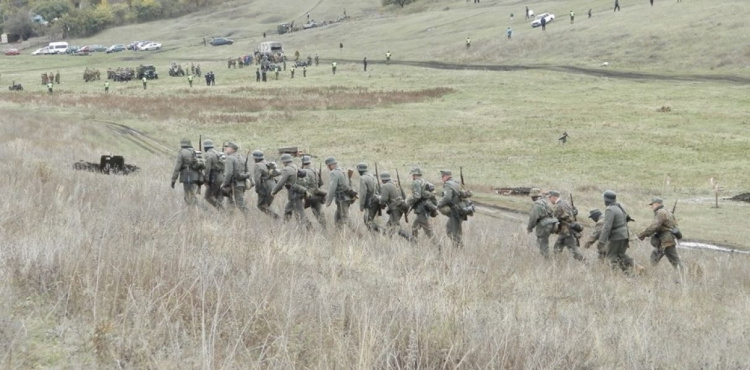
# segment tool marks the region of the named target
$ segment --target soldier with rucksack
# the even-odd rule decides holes
[[[237,152],[239,148],[236,144],[230,141],[225,144],[224,150],[227,157],[224,164],[224,178],[221,185],[222,193],[228,196],[228,206],[234,206],[245,212],[248,210],[244,199],[244,192],[248,189],[247,181],[250,177],[247,171],[246,167],[240,159]]]
[[[274,196],[284,188],[287,188],[288,200],[284,210],[284,220],[288,221],[294,216],[299,222],[305,225],[307,229],[311,229],[312,225],[304,214],[304,199],[309,195],[306,187],[299,183],[299,175],[306,176],[304,172],[300,173],[298,169],[293,162],[292,156],[285,152],[281,157],[281,161],[284,167],[281,173],[281,177],[272,190],[271,195]]]
[[[336,205],[335,222],[339,228],[349,224],[349,217],[348,213],[349,207],[356,198],[357,192],[352,189],[349,181],[343,171],[338,165],[335,157],[329,157],[324,161],[330,173],[329,190],[326,199],[326,207],[330,206],[335,201]]]
[[[549,192],[548,198],[553,207],[553,217],[558,220],[558,225],[557,230],[558,237],[554,245],[554,251],[556,255],[560,253],[567,247],[571,252],[576,260],[580,261],[584,260],[583,255],[579,252],[578,245],[579,232],[583,230],[579,223],[573,221],[577,211],[564,200],[559,192],[554,190]]]
[[[274,178],[280,175],[280,174],[274,162],[265,162],[263,151],[257,150],[252,153],[255,164],[253,177],[258,198],[257,201],[257,207],[264,213],[277,220],[280,217],[270,208],[274,198],[272,192],[276,184],[276,179]]]
[[[378,181],[373,175],[369,173],[367,164],[363,163],[359,163],[357,166],[357,170],[360,176],[359,195],[360,198],[359,203],[360,212],[364,212],[364,222],[368,229],[376,232],[380,232],[381,228],[376,219],[378,212],[382,213],[379,201],[379,188]]]
[[[416,218],[412,223],[412,235],[414,238],[418,237],[419,230],[422,229],[429,238],[434,238],[434,233],[429,218],[437,216],[437,201],[434,192],[435,186],[423,179],[420,167],[415,167],[410,172],[413,181],[411,186],[412,192],[411,196],[407,200],[407,206],[414,210]]]
[[[437,204],[440,213],[448,217],[448,221],[446,226],[448,237],[452,240],[454,247],[463,247],[462,228],[462,222],[468,220],[468,217],[473,215],[473,203],[467,200],[472,196],[471,191],[462,189],[463,185],[455,181],[452,176],[452,171],[448,170],[441,170],[441,178],[444,183],[443,192],[443,196]]]
[[[545,258],[549,258],[549,237],[557,221],[553,214],[553,210],[546,198],[542,194],[541,188],[532,188],[530,191],[530,196],[533,202],[527,226],[527,232],[530,233],[535,230],[537,245],[541,253]]]
[[[383,172],[379,174],[382,183],[379,194],[379,203],[385,206],[389,217],[386,226],[386,233],[391,236],[397,233],[408,240],[413,240],[412,235],[401,228],[400,220],[408,208],[396,184],[392,183],[391,175],[387,172]]]
[[[326,219],[322,210],[327,192],[321,188],[323,185],[322,177],[320,173],[311,168],[311,160],[310,156],[302,156],[302,169],[305,173],[305,175],[302,179],[308,191],[311,195],[305,199],[305,208],[311,208],[313,214],[321,225],[323,229],[326,229]]]
[[[203,145],[205,162],[204,177],[206,181],[206,188],[204,196],[205,200],[214,207],[219,208],[223,208],[223,196],[221,191],[221,187],[224,181],[224,173],[226,157],[227,157],[225,153],[216,151],[212,140],[204,140]]]
[[[199,186],[203,184],[203,171],[205,167],[205,162],[201,152],[196,150],[192,147],[189,139],[182,139],[180,142],[181,148],[178,153],[171,181],[171,187],[174,188],[178,177],[183,186],[185,194],[184,195],[185,202],[191,206],[197,203],[196,193]]]

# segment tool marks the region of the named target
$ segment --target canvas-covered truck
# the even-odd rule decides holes
[[[284,52],[283,47],[281,43],[276,41],[268,41],[260,43],[258,50],[262,55],[269,55],[269,56],[277,54],[283,54]]]

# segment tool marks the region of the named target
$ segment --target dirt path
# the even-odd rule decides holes
[[[125,125],[109,121],[97,121],[96,122],[104,124],[117,135],[123,139],[129,141],[139,147],[153,154],[162,154],[171,155],[174,151],[151,137],[137,130]]]
[[[750,77],[731,75],[675,75],[621,71],[604,68],[588,68],[572,66],[538,65],[489,65],[449,63],[434,61],[407,61],[391,60],[391,64],[412,66],[426,68],[450,70],[473,70],[496,71],[514,71],[537,70],[581,74],[599,77],[636,80],[659,81],[700,82],[722,82],[740,84],[750,84]],[[379,64],[384,65],[385,61],[375,60],[377,61],[368,61],[368,64]],[[359,60],[339,60],[340,62],[361,63]]]

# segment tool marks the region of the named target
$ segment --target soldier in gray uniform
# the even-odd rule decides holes
[[[537,244],[541,253],[545,258],[549,258],[549,237],[552,232],[554,225],[557,221],[553,216],[553,211],[550,205],[543,195],[541,189],[533,187],[530,191],[530,195],[533,202],[529,216],[527,227],[527,232],[530,233],[536,229]]]
[[[307,189],[303,185],[299,184],[298,170],[294,163],[291,155],[286,153],[281,156],[281,161],[284,166],[279,181],[272,190],[271,195],[274,196],[280,192],[282,188],[286,188],[288,193],[288,201],[285,207],[284,214],[284,220],[287,221],[294,217],[309,230],[312,226],[310,222],[307,218],[304,212],[304,199],[308,193]]]
[[[446,226],[447,234],[453,243],[454,247],[463,247],[462,230],[462,223],[467,217],[461,215],[462,210],[460,204],[463,198],[467,198],[471,196],[470,191],[465,192],[461,190],[459,183],[452,179],[452,171],[448,170],[441,170],[441,178],[444,183],[443,192],[443,196],[437,204],[441,214],[448,216],[448,220]]]
[[[253,158],[255,162],[254,175],[253,177],[258,198],[257,203],[257,207],[264,213],[277,220],[280,217],[270,208],[274,198],[271,193],[276,184],[275,177],[279,176],[280,172],[276,169],[276,165],[272,162],[268,163],[264,160],[264,155],[262,151],[257,150],[252,153]]]
[[[368,166],[364,163],[359,163],[357,166],[357,170],[360,176],[359,197],[360,197],[359,204],[360,212],[364,212],[364,223],[369,229],[375,232],[379,232],[383,230],[377,222],[376,217],[381,208],[379,201],[379,195],[377,181],[373,175],[368,172]]]
[[[226,158],[225,154],[215,150],[213,140],[204,140],[203,143],[205,163],[204,176],[207,184],[204,196],[205,200],[214,207],[221,209],[223,206],[223,196],[221,192],[221,188],[224,178],[224,163]]]
[[[553,215],[558,221],[558,238],[554,245],[555,254],[559,254],[567,247],[571,252],[576,260],[583,261],[584,257],[579,251],[577,237],[577,233],[572,229],[574,213],[573,209],[565,200],[561,198],[559,192],[554,190],[549,192],[548,197],[553,206]]]
[[[408,240],[412,240],[412,235],[401,228],[400,220],[407,209],[408,209],[404,200],[401,195],[398,187],[392,181],[390,173],[386,172],[381,172],[380,177],[382,183],[379,194],[380,199],[379,203],[385,205],[389,216],[386,226],[386,232],[390,237],[396,233]]]
[[[236,207],[244,213],[248,210],[244,200],[244,193],[247,187],[246,182],[250,175],[245,171],[244,164],[239,157],[238,152],[238,146],[232,142],[227,142],[224,149],[227,156],[225,161],[223,177],[221,187],[228,196],[228,207]]]
[[[322,210],[324,201],[327,194],[325,190],[319,188],[323,186],[322,178],[318,172],[311,168],[311,160],[310,156],[302,156],[302,169],[305,173],[305,175],[302,179],[307,189],[311,196],[305,199],[305,205],[312,210],[313,214],[321,225],[323,229],[326,229],[327,224],[325,216]]]
[[[330,172],[330,183],[326,201],[327,208],[335,199],[336,203],[335,223],[340,228],[349,224],[348,210],[356,194],[351,188],[343,171],[338,166],[335,157],[329,157],[324,161]]]
[[[183,138],[180,142],[181,148],[178,153],[171,181],[171,186],[173,189],[178,178],[183,185],[184,193],[184,199],[187,204],[192,205],[197,204],[197,198],[196,194],[200,180],[200,173],[191,165],[194,161],[196,155],[195,151],[192,147],[189,139]]]
[[[606,249],[606,258],[613,266],[619,266],[624,272],[630,272],[634,265],[632,258],[627,255],[626,252],[629,245],[629,230],[627,224],[631,219],[622,206],[616,202],[616,193],[610,190],[603,192],[603,199],[606,206],[602,231],[598,241],[597,247]]]
[[[429,218],[437,215],[437,206],[436,198],[434,194],[434,185],[428,182],[422,178],[422,173],[420,167],[415,167],[410,172],[413,181],[411,185],[412,193],[405,203],[413,210],[416,215],[416,219],[412,221],[412,236],[417,239],[420,229],[424,230],[425,234],[431,239],[435,239],[433,229],[430,223]]]

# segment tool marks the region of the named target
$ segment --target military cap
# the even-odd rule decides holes
[[[381,175],[380,176],[381,180],[391,180],[391,176],[389,172],[383,172],[379,174]]]
[[[422,173],[420,168],[419,167],[415,167],[411,170],[410,174],[413,175],[422,176]]]
[[[181,147],[190,147],[191,145],[190,139],[184,138],[180,140],[180,143]]]
[[[264,159],[264,155],[262,151],[258,150],[256,150],[252,152],[252,155],[255,160],[256,159],[262,160]]]
[[[311,157],[309,156],[303,156],[302,159],[302,164],[311,164]]]
[[[337,162],[335,158],[334,157],[330,157],[325,160],[325,164],[328,165],[337,164]]]
[[[358,171],[366,171],[368,168],[367,164],[366,164],[363,162],[360,163],[356,165],[358,166],[356,167]]]
[[[203,147],[208,148],[214,148],[214,144],[212,140],[208,139],[207,139],[203,141]]]
[[[226,147],[230,147],[234,149],[235,151],[239,149],[238,145],[233,142],[229,141],[225,144]]]
[[[542,195],[542,192],[540,188],[534,188],[530,189],[529,195],[532,197],[538,197]]]
[[[560,197],[560,192],[554,190],[550,190],[548,193],[548,196],[553,197]]]
[[[590,211],[589,218],[593,219],[591,220],[596,220],[601,217],[602,213],[600,210],[595,208]]]
[[[441,176],[452,176],[452,171],[450,170],[440,170]]]
[[[614,191],[610,190],[606,190],[603,194],[603,198],[606,200],[610,200],[612,201],[616,200],[616,194]]]
[[[652,198],[651,202],[648,204],[651,205],[655,203],[659,204],[663,204],[663,200],[661,198],[655,197],[656,198]]]
[[[284,163],[292,162],[293,160],[292,156],[290,154],[286,153],[284,153],[280,158],[281,162]]]

